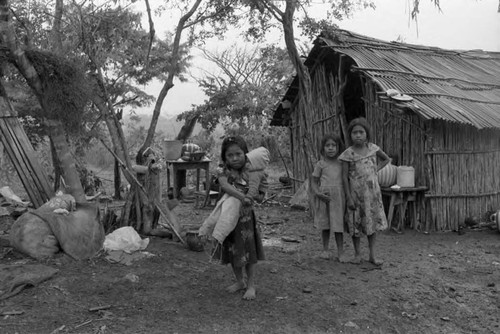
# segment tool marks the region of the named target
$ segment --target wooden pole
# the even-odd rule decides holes
[[[176,218],[168,208],[156,199],[153,203],[167,223],[166,226],[160,221],[159,222],[160,225],[170,228],[183,244],[185,244],[185,242],[181,236],[179,231],[180,227],[178,223]],[[100,140],[104,146],[115,158],[119,163],[121,165],[122,169],[129,177],[148,200],[149,200],[148,193],[141,183],[139,182],[135,176],[126,166],[116,154],[106,145],[102,139]]]

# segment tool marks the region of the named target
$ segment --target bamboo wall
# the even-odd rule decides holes
[[[496,166],[500,166],[500,132],[495,130],[479,130],[473,127],[440,121],[425,121],[411,111],[405,111],[377,97],[375,84],[368,81],[365,84],[365,96],[366,116],[373,128],[374,137],[373,142],[380,146],[387,154],[396,159],[396,164],[415,167],[415,185],[429,188],[424,197],[419,199],[417,205],[417,229],[428,231],[444,231],[457,230],[459,226],[468,216],[479,221],[487,212],[500,209],[500,175],[496,170]]]
[[[366,117],[372,127],[373,136],[372,141],[376,144],[393,159],[393,164],[399,166],[412,166],[415,170],[415,186],[428,186],[428,182],[426,178],[427,172],[427,167],[425,159],[423,159],[425,149],[426,137],[425,122],[411,111],[406,112],[397,107],[392,103],[377,96],[378,87],[371,81],[364,81],[364,96]],[[426,202],[424,196],[418,196],[416,203],[416,213],[417,221],[413,223],[413,228],[419,230],[426,230],[427,217],[426,206]]]
[[[428,168],[428,183],[430,190],[426,195],[430,208],[429,212],[431,229],[441,231],[457,229],[459,224],[469,217],[479,220],[485,216],[489,216],[486,212],[500,209],[500,174],[498,170],[500,163],[500,132],[496,130],[479,130],[470,126],[459,125],[437,121],[432,121],[429,126],[431,133],[427,142],[427,148],[424,154]]]
[[[291,127],[293,171],[295,177],[304,180],[309,177],[307,171],[305,151],[301,138],[303,136],[302,129],[304,126],[303,122],[299,117],[302,112],[306,113],[307,117],[311,123],[312,131],[310,135],[315,154],[312,158],[313,165],[320,157],[319,152],[319,148],[322,137],[328,133],[334,133],[339,134],[339,125],[337,111],[337,103],[334,97],[336,86],[332,76],[327,74],[323,66],[318,66],[314,72],[314,76],[312,79],[312,103],[306,106],[300,102],[293,107]]]

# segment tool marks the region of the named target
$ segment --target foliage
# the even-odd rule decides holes
[[[41,118],[56,119],[62,120],[69,129],[80,129],[85,107],[88,102],[88,95],[89,87],[84,75],[83,70],[79,65],[74,62],[67,61],[63,58],[52,53],[32,50],[26,52],[29,59],[35,68],[42,83],[43,97],[49,107],[40,114]]]
[[[145,126],[140,124],[141,118],[139,115],[134,114],[130,117],[130,121],[126,126],[126,140],[128,149],[131,156],[137,153],[145,139],[147,135],[147,130],[148,130]],[[152,145],[153,150],[157,152],[161,152],[162,150],[161,144],[165,138],[165,134],[161,131],[157,131],[154,137]]]
[[[194,114],[199,115],[199,122],[203,128],[211,132],[219,124],[238,123],[243,131],[259,131],[267,127],[275,104],[288,82],[289,75],[293,72],[285,50],[273,46],[263,48],[250,50],[243,48],[234,48],[215,54],[205,51],[205,56],[218,67],[218,73],[209,73],[198,81],[208,98],[205,104],[196,107],[189,111],[179,115],[178,119],[186,119]]]

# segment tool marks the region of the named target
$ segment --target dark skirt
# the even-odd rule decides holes
[[[254,211],[252,207],[242,207],[239,220],[234,230],[226,238],[223,243],[213,254],[213,260],[220,260],[220,264],[230,264],[234,267],[242,267],[248,264],[254,264],[261,260],[265,260],[265,257],[262,242]]]

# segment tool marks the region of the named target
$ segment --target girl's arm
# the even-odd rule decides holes
[[[245,199],[245,194],[244,194],[239,191],[232,185],[228,182],[228,180],[227,176],[223,175],[222,175],[218,178],[221,189],[226,193],[238,199],[242,202],[244,203]]]
[[[349,209],[354,210],[355,208],[354,202],[353,200],[349,182],[349,163],[345,161],[342,161],[342,178],[344,190],[346,198],[346,202]]]
[[[320,191],[319,187],[320,177],[314,176],[312,176],[311,189],[314,195],[320,199],[321,200],[325,201],[329,201],[330,199],[330,197],[329,196],[322,193]]]
[[[377,171],[381,170],[384,167],[391,162],[391,160],[389,156],[383,151],[382,150],[378,150],[376,153],[377,157],[379,158],[379,162],[377,166]]]

